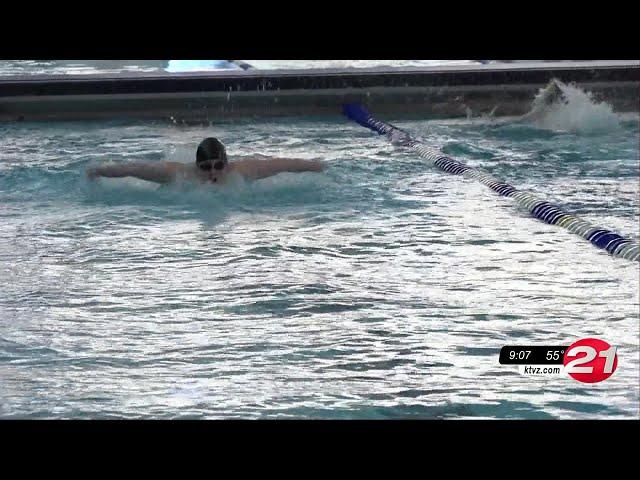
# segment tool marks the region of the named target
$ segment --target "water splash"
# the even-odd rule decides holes
[[[621,128],[620,119],[608,103],[595,100],[593,94],[571,84],[566,84],[554,79],[549,85],[539,91],[533,102],[531,111],[524,118],[537,127],[550,130],[561,131],[584,134],[598,134],[615,131]]]

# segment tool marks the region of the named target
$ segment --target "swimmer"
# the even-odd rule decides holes
[[[324,170],[324,163],[316,160],[292,159],[266,157],[262,159],[248,157],[239,159],[229,162],[224,145],[218,139],[209,137],[203,140],[197,148],[195,165],[189,165],[178,162],[135,162],[124,164],[107,165],[89,168],[86,173],[89,179],[94,179],[98,177],[134,177],[144,180],[164,184],[170,183],[181,179],[198,181],[204,183],[224,183],[232,173],[236,173],[248,180],[256,180],[285,172],[319,172]]]
[[[538,121],[548,114],[552,107],[562,104],[567,105],[569,101],[560,87],[557,80],[552,79],[538,94],[534,99],[531,110],[527,113],[521,116],[518,121],[534,122]]]

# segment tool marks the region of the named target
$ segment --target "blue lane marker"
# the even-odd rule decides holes
[[[596,227],[564,211],[559,207],[537,198],[530,194],[518,191],[514,186],[494,178],[482,170],[470,167],[459,161],[449,157],[415,139],[408,133],[399,128],[376,119],[360,104],[352,103],[343,106],[343,114],[356,123],[381,135],[387,135],[394,144],[412,148],[422,157],[444,172],[476,179],[502,196],[512,197],[518,204],[529,210],[532,216],[549,224],[558,225],[586,239],[595,246],[605,250],[612,255],[635,261],[640,261],[640,243],[626,238],[610,230]]]

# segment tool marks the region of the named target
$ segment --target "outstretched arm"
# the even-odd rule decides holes
[[[170,182],[175,178],[176,168],[170,164],[166,163],[150,163],[138,162],[134,163],[105,165],[87,169],[87,175],[91,180],[99,176],[106,177],[126,177],[130,176],[149,181],[160,183],[166,183]]]
[[[317,160],[274,158],[269,158],[264,160],[247,159],[239,161],[233,164],[235,169],[245,176],[252,179],[258,179],[268,177],[283,172],[319,172],[324,170],[324,163]]]

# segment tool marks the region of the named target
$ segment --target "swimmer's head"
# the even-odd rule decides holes
[[[539,95],[539,98],[547,105],[551,105],[557,102],[568,104],[569,102],[565,95],[563,91],[560,87],[556,79],[551,79],[545,88],[543,89]]]
[[[196,157],[196,165],[202,170],[211,172],[223,170],[228,163],[225,147],[218,139],[210,137],[203,140],[197,148]]]

